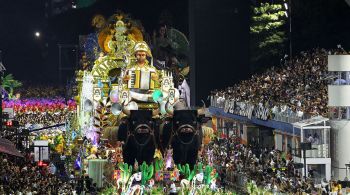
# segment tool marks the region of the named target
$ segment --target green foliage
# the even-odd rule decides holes
[[[180,195],[190,195],[190,193],[191,189],[189,188],[185,188],[187,189],[183,189],[180,193]]]
[[[282,11],[282,5],[271,4],[267,3],[261,3],[259,7],[255,7],[253,11],[254,16],[252,18],[252,24],[250,28],[250,32],[253,34],[258,34],[266,32],[267,33],[272,30],[278,30],[285,22],[286,17],[285,19],[284,11]]]
[[[203,172],[203,165],[200,161],[197,166],[196,164],[195,166],[197,169],[197,173],[199,173]]]
[[[178,167],[180,173],[185,176],[186,179],[190,181],[192,180],[196,173],[196,170],[198,170],[198,166],[196,164],[193,170],[190,169],[189,164],[183,165],[179,164]]]
[[[203,195],[201,194],[205,195],[203,194],[208,195],[213,194],[212,190],[207,186],[201,188],[197,188],[196,190],[196,194]]]
[[[155,162],[155,170],[156,172],[161,170],[163,166],[163,160],[159,159],[156,159]]]
[[[151,191],[145,194],[156,195],[163,195],[164,193],[163,188],[160,186],[156,187],[154,187],[150,190]]]
[[[179,170],[180,174],[184,175],[186,178],[188,177],[189,173],[188,174],[189,170],[189,165],[188,164],[184,165],[178,164],[178,166],[177,166]]]
[[[48,144],[48,145],[51,151],[55,151],[55,145],[51,143]]]
[[[259,187],[254,183],[253,182],[249,182],[247,183],[246,184],[246,188],[248,193],[254,195],[260,195],[260,194],[264,195],[268,195],[273,194],[267,190],[264,189]]]
[[[252,182],[248,182],[246,185],[247,191],[250,195],[251,194],[257,190],[257,186],[253,183]]]
[[[101,194],[102,195],[113,195],[117,194],[117,189],[113,186],[108,188],[107,188],[102,191]]]
[[[154,169],[153,164],[149,165],[148,166],[146,162],[143,162],[140,168],[142,174],[142,178],[141,181],[142,185],[145,185],[147,181],[151,179],[153,175]]]
[[[54,145],[56,146],[62,143],[63,139],[63,137],[61,136],[55,136],[54,139]]]
[[[211,181],[214,179],[218,177],[218,173],[214,173],[216,174],[212,176],[211,174],[213,170],[213,167],[208,165],[207,165],[204,172],[204,180],[206,185],[210,185]]]
[[[286,38],[284,26],[286,23],[286,17],[282,5],[276,4],[262,3],[258,6],[253,8],[252,23],[250,27],[251,41],[250,47],[251,51],[251,64],[254,65],[258,64],[260,66],[265,63],[271,63],[271,61],[278,61],[283,54],[284,44]]]
[[[195,189],[194,188],[195,194],[200,195],[237,195],[237,193],[227,190],[224,193],[223,189],[219,189],[215,191],[211,190],[209,186],[202,186],[204,187],[200,187]],[[184,189],[184,190],[179,192],[180,195],[187,195],[191,194],[191,189]]]
[[[126,163],[119,163],[118,166],[121,171],[122,171],[121,176],[122,180],[126,182],[128,180],[132,173],[132,168],[131,164],[130,166]]]
[[[2,87],[8,92],[10,100],[11,98],[12,100],[13,96],[14,89],[22,86],[22,83],[19,81],[15,80],[12,74],[10,74],[6,75],[6,76],[2,78]]]

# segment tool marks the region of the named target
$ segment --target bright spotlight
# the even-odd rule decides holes
[[[288,4],[286,3],[284,3],[285,9],[288,10]]]
[[[38,37],[40,37],[40,32],[35,32],[35,36]]]
[[[288,18],[288,13],[286,11],[284,12],[286,17]]]

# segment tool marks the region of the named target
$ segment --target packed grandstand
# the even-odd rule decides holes
[[[252,104],[258,106],[262,106],[270,110],[270,117],[274,118],[276,114],[287,113],[301,119],[309,118],[313,116],[321,115],[327,117],[329,116],[328,107],[327,85],[330,82],[339,82],[327,72],[327,59],[328,55],[344,55],[350,53],[341,48],[329,50],[317,48],[309,51],[302,52],[291,61],[287,60],[279,66],[273,66],[265,72],[261,74],[256,74],[252,75],[251,79],[242,81],[232,86],[229,86],[225,89],[216,89],[211,92],[211,98],[216,100],[213,104],[224,104],[225,100],[229,100],[237,102],[244,102],[248,104]],[[346,82],[350,82],[349,78]]]

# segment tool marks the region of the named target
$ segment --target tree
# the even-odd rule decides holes
[[[14,89],[22,86],[22,83],[19,81],[15,80],[12,74],[10,74],[6,75],[6,76],[2,78],[2,87],[8,92],[9,98],[10,99],[14,98],[13,97],[13,93]]]
[[[258,6],[253,7],[252,19],[250,29],[251,41],[250,45],[251,53],[250,62],[251,66],[253,72],[260,68],[268,65],[275,64],[280,58],[284,52],[284,42],[286,41],[284,25],[286,20],[285,12],[283,9],[282,5],[276,4],[262,3]]]

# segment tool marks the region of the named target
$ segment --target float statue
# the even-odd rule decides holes
[[[130,33],[138,32],[132,27],[124,22],[122,15],[116,15],[114,25],[108,25],[109,30],[102,30],[99,35],[99,40],[101,51],[91,70],[81,70],[77,73],[77,77],[79,94],[77,99],[79,103],[78,110],[78,123],[82,135],[94,131],[102,135],[106,133],[106,129],[117,129],[116,136],[109,137],[109,139],[118,139],[124,142],[124,150],[130,149],[127,142],[132,143],[139,134],[144,137],[148,131],[141,131],[136,125],[128,125],[132,122],[142,125],[148,125],[149,131],[152,135],[154,140],[159,138],[159,136],[154,137],[153,132],[157,132],[157,127],[160,124],[153,119],[162,119],[168,115],[166,110],[172,110],[174,105],[178,102],[180,95],[178,90],[174,86],[173,80],[171,72],[156,69],[153,65],[153,59],[152,54],[146,42],[142,40],[142,36],[136,36]],[[130,157],[124,157],[125,162],[134,162],[134,156]],[[153,142],[152,150],[158,147],[157,143]],[[150,152],[148,156],[153,157],[154,152]],[[149,122],[153,120],[154,125],[150,126]],[[111,32],[110,36],[105,34],[106,31]],[[146,160],[143,157],[136,160]],[[133,139],[128,139],[131,134]],[[132,116],[141,116],[136,118]],[[139,110],[142,114],[138,114]]]
[[[116,15],[112,25],[106,25],[107,30],[101,30],[99,36],[100,53],[91,70],[79,70],[77,77],[79,94],[77,98],[79,104],[78,109],[78,124],[83,136],[89,135],[100,136],[108,139],[111,144],[117,140],[123,142],[123,161],[132,165],[136,159],[140,164],[144,161],[149,164],[153,161],[153,157],[157,149],[164,153],[168,148],[174,148],[174,162],[179,165],[188,163],[192,166],[197,162],[197,153],[202,143],[202,124],[207,121],[204,116],[202,109],[196,110],[189,109],[188,98],[182,98],[189,95],[189,90],[185,90],[186,87],[182,86],[180,95],[179,91],[174,85],[172,72],[164,70],[158,70],[153,64],[153,57],[149,47],[134,27],[123,21],[123,15]]]
[[[113,177],[119,189],[124,193],[142,192],[156,184],[173,182],[172,192],[177,191],[174,182],[180,182],[180,178],[187,178],[180,183],[192,184],[193,189],[204,184],[209,185],[216,177],[209,177],[212,172],[211,166],[204,171],[201,164],[197,166],[198,162],[198,151],[202,148],[203,134],[202,124],[211,119],[204,115],[204,109],[189,109],[189,87],[185,80],[178,90],[174,84],[172,71],[158,70],[154,65],[152,53],[148,45],[143,39],[141,31],[122,15],[118,14],[112,17],[106,25],[100,29],[98,36],[99,53],[91,68],[84,68],[77,72],[77,84],[78,93],[76,97],[77,103],[77,132],[82,139],[82,144],[78,162],[84,166],[81,161],[86,156],[97,161],[103,154],[103,150],[108,150],[108,172],[113,173]],[[90,156],[83,152],[88,139],[95,152],[90,152]],[[117,162],[117,170],[114,169]]]

